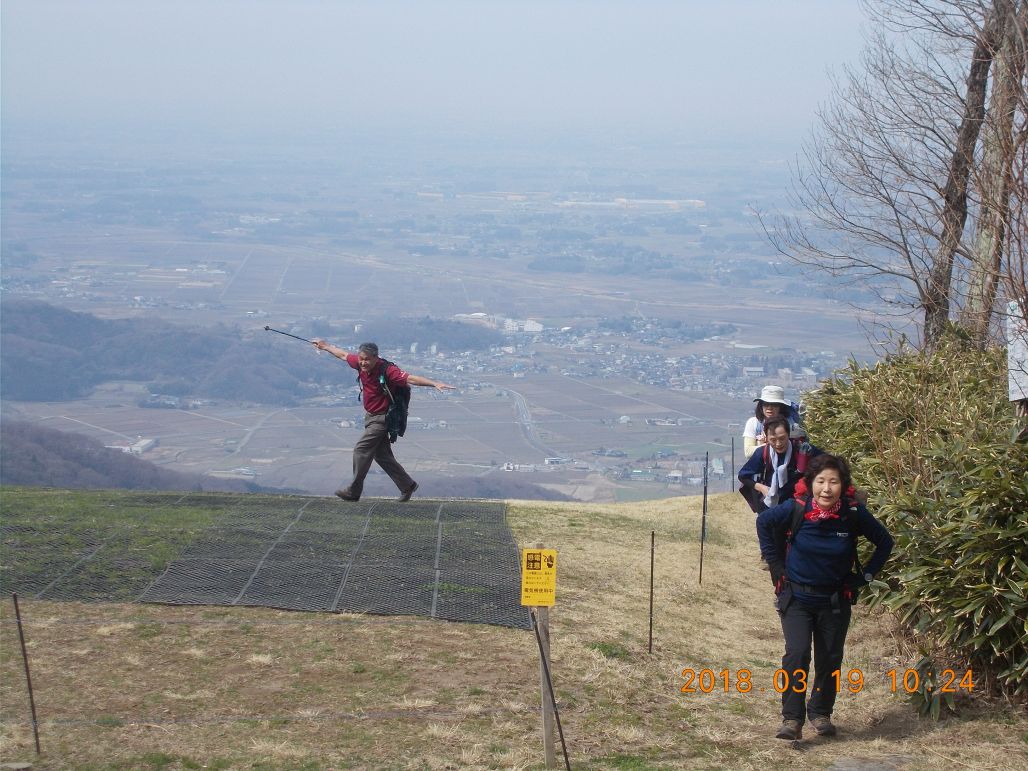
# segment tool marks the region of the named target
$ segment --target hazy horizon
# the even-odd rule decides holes
[[[751,0],[736,0],[716,5],[700,0],[630,4],[626,2],[399,2],[176,2],[6,0],[2,7],[2,116],[5,140],[53,138],[86,142],[107,134],[198,142],[211,137],[244,142],[280,137],[451,136],[455,141],[516,136],[572,140],[576,135],[617,138],[660,137],[671,143],[799,144],[830,92],[829,71],[855,60],[860,48],[860,4],[794,0],[773,4]]]
[[[28,383],[17,401],[6,390],[6,417],[58,423],[96,438],[152,436],[146,459],[181,471],[259,476],[264,484],[330,494],[353,463],[347,452],[361,419],[351,377],[293,341],[269,340],[263,325],[344,342],[361,330],[394,347],[414,372],[467,387],[452,399],[424,399],[404,461],[430,492],[470,473],[515,492],[510,476],[584,501],[671,494],[700,477],[699,462],[709,451],[727,463],[735,435],[768,374],[799,394],[869,345],[849,304],[872,296],[869,288],[819,285],[818,301],[802,300],[807,277],[772,249],[754,214],[786,202],[790,166],[832,89],[828,72],[858,58],[859,3],[806,0],[652,1],[521,0],[347,1],[4,0],[1,8],[4,297],[43,301],[59,310],[88,312],[96,322],[62,324],[56,309],[44,320],[5,318],[4,372]],[[468,314],[488,314],[492,338],[469,342]],[[665,471],[636,480],[631,465],[647,457]]]

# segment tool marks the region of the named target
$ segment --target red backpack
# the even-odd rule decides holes
[[[793,446],[793,454],[796,459],[796,471],[802,474],[805,472],[810,456],[808,452],[811,446],[809,442],[805,439],[794,438],[789,440]],[[763,446],[763,454],[762,456],[765,467],[768,467],[770,463],[770,444],[766,442]]]

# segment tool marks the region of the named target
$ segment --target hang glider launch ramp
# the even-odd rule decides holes
[[[2,590],[40,599],[144,602],[180,605],[239,605],[310,611],[411,615],[530,629],[530,617],[521,605],[518,547],[508,526],[504,501],[420,500],[405,503],[370,498],[354,504],[321,497],[154,493],[129,497],[140,515],[105,521],[101,518],[20,516],[5,505],[2,532]],[[175,532],[174,511],[200,506],[215,512],[206,525],[187,537]],[[147,520],[147,499],[163,511],[159,522]],[[154,544],[162,544],[169,558],[157,560]]]

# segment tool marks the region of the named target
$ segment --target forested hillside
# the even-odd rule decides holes
[[[263,489],[245,480],[218,479],[197,474],[188,474],[165,469],[117,450],[108,449],[98,442],[82,435],[59,431],[23,422],[4,422],[0,434],[0,484],[44,487],[109,489],[113,488],[174,490],[233,491],[257,492]]]
[[[212,477],[169,470],[120,451],[106,448],[101,443],[79,434],[64,432],[21,421],[5,421],[0,429],[0,485],[89,489],[136,489],[265,492],[290,492],[260,486],[244,480]],[[539,500],[558,501],[571,500],[567,495],[518,479],[514,475],[486,477],[439,477],[424,481],[420,494],[429,497]]]
[[[87,396],[96,385],[117,379],[145,382],[153,393],[291,406],[316,393],[321,386],[339,382],[339,368],[325,367],[304,344],[264,332],[260,327],[244,330],[221,326],[202,329],[176,325],[156,319],[127,319],[107,320],[37,302],[4,302],[0,346],[0,385],[4,399],[30,401],[66,401]],[[376,340],[383,348],[435,343],[447,350],[481,349],[500,342],[503,337],[491,330],[432,318],[370,321],[360,339]],[[322,336],[345,346],[356,346],[353,331],[324,324],[298,332],[304,336]]]

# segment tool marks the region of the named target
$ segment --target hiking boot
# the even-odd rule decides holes
[[[412,482],[410,486],[407,489],[403,490],[397,500],[400,502],[406,502],[410,500],[412,496],[419,486],[417,482]]]
[[[810,718],[810,723],[819,736],[836,736],[837,730],[829,716],[819,716]]]
[[[351,493],[348,489],[340,489],[335,492],[336,496],[345,501],[351,502],[355,502],[359,501],[360,496],[356,496]]]
[[[787,719],[783,721],[781,726],[776,734],[776,738],[787,740],[800,740],[802,737],[802,723],[798,720],[791,720]]]

